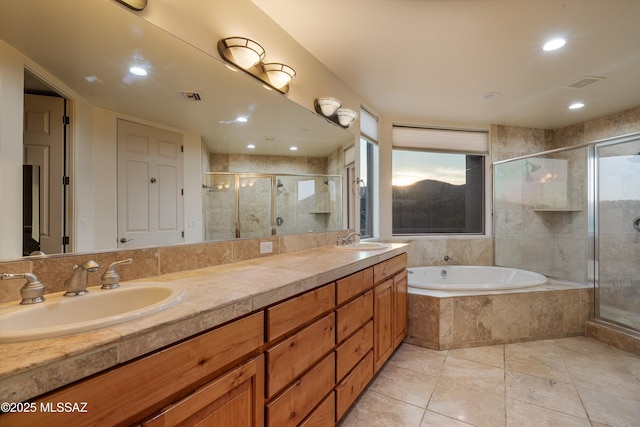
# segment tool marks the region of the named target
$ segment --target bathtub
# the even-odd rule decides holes
[[[419,289],[450,291],[487,291],[517,289],[537,286],[545,284],[548,280],[545,276],[537,273],[519,269],[493,266],[432,266],[428,267],[416,267],[408,269],[408,284],[410,288]]]

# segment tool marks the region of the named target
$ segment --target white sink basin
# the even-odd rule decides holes
[[[387,244],[376,242],[358,242],[360,243],[355,243],[342,246],[336,246],[340,249],[349,250],[365,251],[372,250],[377,250],[387,248]]]
[[[82,296],[64,297],[62,292],[45,296],[45,302],[31,305],[20,305],[15,302],[0,305],[0,342],[15,342],[54,337],[92,330],[140,318],[166,309],[182,302],[186,297],[186,290],[155,282],[142,282],[133,284],[123,285],[118,289],[103,290],[98,287],[89,288],[89,293]]]

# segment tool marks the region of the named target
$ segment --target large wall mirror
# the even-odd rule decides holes
[[[20,81],[24,86],[24,127],[17,123],[21,133],[50,134],[57,119],[54,107],[70,118],[70,124],[61,130],[62,151],[39,143],[2,138],[0,148],[8,153],[19,144],[24,153],[25,163],[39,166],[40,176],[48,179],[39,189],[46,194],[60,182],[69,182],[54,199],[40,203],[39,225],[29,224],[29,236],[33,236],[34,225],[53,244],[41,250],[48,254],[72,251],[91,251],[142,246],[133,238],[121,238],[122,197],[139,207],[150,200],[146,186],[122,186],[123,179],[145,178],[151,184],[172,173],[163,158],[173,156],[179,159],[181,170],[171,184],[176,190],[181,211],[168,220],[178,222],[183,242],[197,242],[206,239],[205,173],[251,173],[295,175],[339,175],[343,174],[342,149],[355,141],[353,134],[243,74],[230,69],[221,62],[146,21],[114,1],[40,0],[0,2],[1,76],[22,76],[5,82]],[[128,122],[176,135],[178,142],[155,135],[154,160],[139,162],[136,156],[150,147],[138,134],[124,138],[118,124]],[[23,226],[20,214],[15,220],[20,242],[11,250],[5,243],[0,254],[1,259],[20,257],[22,250]],[[3,90],[0,100],[4,109],[22,107],[22,96],[12,99],[10,95],[16,92]],[[123,143],[133,152],[130,163],[122,163]],[[26,161],[27,153],[33,146],[40,157],[37,162]],[[40,106],[39,98],[56,99],[56,107]],[[132,74],[130,66],[145,68],[147,76]],[[327,222],[342,229],[344,220]],[[180,243],[161,239],[148,244]],[[165,212],[175,208],[170,202],[160,209]],[[1,186],[15,185],[3,179]],[[10,214],[2,221],[15,221]],[[65,237],[71,237],[69,246],[65,244]],[[30,97],[37,99],[32,107]]]

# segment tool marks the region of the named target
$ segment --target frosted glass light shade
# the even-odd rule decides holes
[[[357,113],[355,111],[348,109],[339,109],[337,112],[338,120],[340,124],[344,127],[348,127],[357,117]]]
[[[245,69],[248,69],[256,65],[264,59],[265,55],[265,51],[260,44],[250,39],[239,37],[232,37],[223,40],[224,46],[231,55],[235,64]]]
[[[330,117],[334,115],[338,109],[342,106],[341,102],[336,99],[332,98],[317,98],[317,102],[323,115],[326,117]]]
[[[296,74],[294,69],[284,64],[278,63],[266,63],[268,64],[263,64],[263,68],[268,77],[270,83],[275,87],[280,89],[287,85],[295,78]]]

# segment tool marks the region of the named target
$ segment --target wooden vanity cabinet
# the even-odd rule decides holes
[[[33,400],[38,408],[48,404],[56,406],[57,402],[87,402],[86,413],[38,411],[34,413],[9,413],[2,416],[0,425],[25,426],[44,425],[49,426],[132,425],[177,402],[185,404],[171,413],[180,413],[180,419],[188,415],[188,408],[200,407],[210,392],[216,399],[226,385],[230,394],[227,399],[234,402],[233,393],[253,393],[252,400],[262,409],[262,388],[259,384],[264,368],[261,357],[249,364],[236,368],[247,359],[257,355],[264,342],[264,316],[261,311],[157,352],[80,381]],[[226,413],[230,416],[246,417],[247,408],[236,399],[233,408],[238,410],[237,414]],[[236,381],[246,382],[246,378],[251,378],[251,389],[241,391]],[[254,418],[258,422],[260,426],[260,418]]]
[[[407,330],[407,275],[406,271],[407,257],[406,253],[397,256],[374,266],[374,349],[373,360],[375,373],[379,370],[406,336]]]
[[[132,425],[150,426],[209,425],[216,426],[323,427],[336,425],[405,336],[407,331],[407,287],[406,254],[402,254],[338,280],[288,299],[169,347],[55,391],[33,401],[38,405],[49,402],[89,402],[88,413],[59,413],[3,414],[0,423],[13,426]]]

